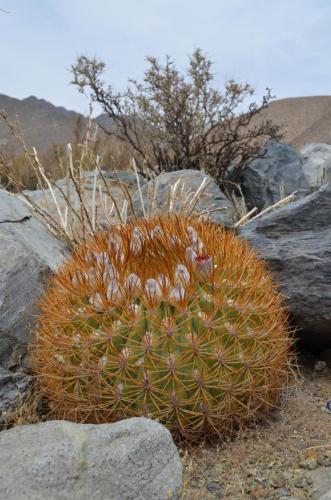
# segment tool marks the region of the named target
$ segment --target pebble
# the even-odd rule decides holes
[[[290,496],[290,495],[289,491],[285,488],[280,488],[277,492],[281,499],[282,498],[286,498]]]
[[[247,477],[255,477],[257,473],[257,469],[249,469],[247,473]]]
[[[314,458],[309,458],[299,463],[300,467],[309,470],[315,470],[317,467],[317,460]]]
[[[281,473],[277,473],[279,474],[274,474],[271,478],[271,479],[270,483],[272,487],[277,488],[282,488],[285,486],[286,482],[286,480],[283,474]]]
[[[319,466],[320,465],[326,467],[330,467],[331,465],[331,457],[323,456],[321,457],[319,457],[317,461]]]
[[[304,488],[312,484],[313,481],[311,479],[304,476],[302,476],[298,478],[294,481],[294,486],[297,488]]]
[[[220,490],[221,488],[222,490],[222,484],[217,482],[213,482],[215,481],[207,483],[207,490],[211,492],[215,492]]]
[[[262,477],[254,477],[254,481],[263,486],[267,486],[267,479]]]
[[[319,360],[315,363],[314,369],[315,371],[320,372],[324,371],[327,365],[325,361]]]
[[[298,442],[294,444],[294,447],[298,449],[302,449],[301,450],[305,448],[306,446],[304,443]]]

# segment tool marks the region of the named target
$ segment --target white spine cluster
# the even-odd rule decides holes
[[[160,285],[156,279],[151,278],[147,280],[146,279],[145,288],[145,292],[149,299],[153,301],[157,301],[161,299],[162,297],[162,291]]]
[[[141,281],[138,275],[134,273],[130,273],[125,280],[125,286],[128,291],[132,294],[134,295],[139,294],[142,290],[142,286]]]
[[[123,297],[122,291],[119,283],[117,279],[111,279],[108,285],[106,296],[107,295],[108,302],[109,301],[113,303],[118,303]]]
[[[170,291],[169,295],[169,299],[174,301],[177,302],[184,300],[185,294],[185,287],[180,283],[179,283]]]

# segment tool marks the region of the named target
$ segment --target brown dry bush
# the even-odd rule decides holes
[[[117,92],[102,80],[106,63],[81,55],[72,67],[73,83],[83,93],[90,91],[92,100],[100,104],[104,112],[109,118],[110,127],[103,127],[106,133],[115,137],[132,149],[139,169],[144,174],[157,174],[163,171],[168,171],[192,168],[205,170],[222,186],[227,181],[233,181],[247,162],[264,154],[263,143],[271,138],[277,139],[281,137],[279,128],[260,114],[267,106],[272,96],[268,88],[260,105],[253,101],[254,89],[247,83],[242,85],[230,79],[222,92],[214,87],[215,76],[212,70],[212,62],[197,48],[190,57],[186,74],[182,74],[177,68],[171,58],[167,57],[164,65],[160,64],[155,57],[147,57],[148,66],[142,82],[130,79],[128,89],[122,93]]]

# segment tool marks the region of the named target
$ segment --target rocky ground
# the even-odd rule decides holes
[[[331,414],[326,411],[326,402],[331,399],[331,370],[322,362],[317,363],[315,358],[306,356],[301,359],[302,366],[301,377],[296,387],[291,390],[282,407],[268,422],[246,432],[230,441],[180,451],[185,468],[183,499],[190,500],[223,498],[232,500],[249,499],[282,499],[295,500],[308,499],[317,500],[331,489]]]

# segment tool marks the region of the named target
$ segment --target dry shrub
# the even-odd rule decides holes
[[[82,93],[89,91],[93,100],[99,104],[109,119],[109,126],[102,127],[105,132],[115,137],[132,149],[139,169],[142,174],[157,174],[161,172],[193,168],[207,171],[222,187],[227,180],[233,180],[240,172],[247,162],[264,154],[263,143],[271,138],[279,139],[281,136],[279,127],[263,117],[261,113],[267,106],[272,96],[268,88],[259,105],[251,99],[255,90],[248,84],[240,84],[230,79],[221,92],[214,86],[215,76],[212,70],[212,62],[197,48],[189,58],[188,68],[184,74],[180,72],[171,58],[167,57],[164,66],[154,57],[147,57],[148,66],[141,82],[129,80],[128,88],[122,93],[116,91],[110,86],[106,86],[103,80],[105,65],[102,61],[82,55],[72,67],[73,82]]]

